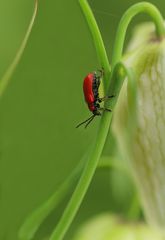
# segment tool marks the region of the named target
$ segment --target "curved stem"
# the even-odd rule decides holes
[[[128,68],[121,62],[120,61],[117,65],[118,71],[123,71],[123,73],[127,78],[128,79],[127,86],[127,98],[129,106],[129,110],[128,114],[131,116],[129,118],[130,120],[128,124],[129,128],[129,130],[128,132],[126,127],[126,131],[126,138],[125,138],[128,143],[128,146],[131,146],[131,141],[136,128],[135,128],[137,120],[137,88],[136,83],[137,81],[136,76],[132,68]],[[127,216],[132,219],[138,219],[141,210],[139,202],[139,199],[136,192],[133,197],[132,203],[128,212],[128,214]],[[126,149],[123,149],[123,153],[125,150]]]
[[[101,120],[96,140],[88,156],[88,161],[84,169],[80,179],[72,196],[59,222],[51,236],[49,240],[62,240],[65,234],[73,220],[85,195],[97,167],[105,142],[109,130],[109,126],[112,118],[112,113],[110,113],[104,112]],[[113,108],[116,102],[117,96],[121,87],[123,78],[123,73],[121,74],[120,72],[120,77],[118,76],[119,68],[119,66],[121,70],[122,63],[118,63],[114,70],[114,74],[113,78],[116,83],[111,91],[116,96],[111,102],[111,109]],[[128,72],[128,79],[129,77],[132,81],[132,75],[130,71],[127,72],[127,69],[125,69],[123,64],[124,73],[124,77]]]
[[[133,70],[132,68],[128,67],[127,68],[123,62],[118,62],[118,64],[116,66],[116,70],[122,72],[120,71],[124,72],[120,74],[124,74],[123,77],[126,76],[128,78],[127,89],[128,89],[127,92],[128,93],[127,95],[129,106],[129,111],[134,125],[133,127],[134,129],[136,118],[137,118],[136,115],[137,93],[137,88],[136,84],[137,78],[136,80],[136,75]]]
[[[114,74],[117,74],[115,73],[117,70],[118,74],[120,71],[120,75],[124,78],[127,77],[127,100],[129,107],[128,112],[129,118],[129,122],[128,124],[129,128],[129,132],[126,126],[125,130],[125,138],[127,142],[128,146],[131,146],[131,141],[134,134],[136,128],[135,128],[137,121],[137,78],[135,73],[132,68],[128,67],[127,68],[123,62],[119,62],[116,65]],[[116,81],[113,77],[112,82],[113,80],[112,85],[117,84],[119,84],[114,82]],[[124,152],[127,157],[127,153],[124,151],[127,151],[127,149],[123,149],[123,154]]]
[[[107,134],[107,130],[109,126],[108,122],[104,123],[106,124],[101,124],[100,127],[95,144],[93,146],[92,150],[89,155],[88,157],[88,161],[80,179],[72,196],[70,201],[67,206],[58,224],[50,238],[50,240],[62,240],[68,228],[72,222],[77,212],[82,201],[91,181],[97,167],[105,141]],[[112,117],[111,113],[110,114]]]
[[[104,170],[112,169],[112,168],[122,172],[126,172],[124,173],[128,174],[127,169],[124,165],[119,163],[120,162],[116,160],[118,159],[112,157],[106,156],[101,156],[100,160],[98,164],[97,169],[104,169],[102,170],[106,169]]]
[[[139,13],[143,13],[142,12],[146,13],[153,19],[154,23],[155,23],[157,36],[161,39],[165,36],[165,30],[163,18],[158,10],[155,6],[150,3],[145,2],[141,2],[132,6],[126,11],[121,20],[119,24],[117,32],[116,37],[113,54],[112,59],[112,68],[114,67],[117,62],[121,60],[123,49],[126,32],[127,29],[129,24],[133,17]]]
[[[88,188],[98,164],[99,159],[106,139],[108,126],[108,121],[107,123],[100,125],[100,129],[97,136],[96,141],[88,157],[88,161],[86,166],[78,183],[69,203],[68,204],[58,224],[51,236],[50,240],[58,240],[62,239],[73,220],[76,214],[86,192]],[[104,74],[105,80],[104,86],[106,90],[107,88],[110,75],[110,67],[108,59],[100,32],[95,19],[91,10],[86,0],[79,0],[80,5],[82,9],[88,23],[90,31],[92,35],[99,61],[100,61],[101,65],[104,69]],[[111,113],[110,114],[111,117]]]
[[[104,73],[105,79],[104,86],[106,90],[109,80],[110,72],[111,70],[107,55],[104,44],[102,39],[101,34],[95,19],[91,9],[87,1],[88,0],[79,0],[80,5],[82,10],[83,10],[83,14],[84,14],[90,30],[96,50],[98,58],[98,60],[103,68],[104,68]]]
[[[127,213],[128,219],[129,217],[132,221],[132,219],[137,220],[139,219],[141,213],[141,209],[138,195],[136,194],[138,193],[134,193],[132,200],[132,202],[128,211],[128,215]]]
[[[19,49],[13,61],[10,66],[9,66],[7,70],[0,81],[0,98],[1,98],[9,83],[11,77],[17,65],[20,60],[27,43],[29,37],[33,26],[34,24],[35,19],[37,12],[38,6],[38,2],[39,1],[35,0],[35,4],[33,14],[29,25],[23,40]]]

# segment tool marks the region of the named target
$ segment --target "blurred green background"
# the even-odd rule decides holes
[[[38,13],[34,27],[21,61],[12,77],[11,82],[0,103],[0,240],[17,240],[17,232],[27,215],[48,198],[77,165],[95,137],[99,119],[94,121],[87,130],[83,128],[75,129],[76,124],[87,118],[90,114],[84,102],[82,90],[82,82],[85,75],[91,71],[100,68],[87,26],[77,0],[63,1],[39,0],[39,6]],[[96,214],[107,211],[126,213],[129,207],[133,192],[133,188],[129,179],[122,172],[101,170],[96,173],[89,190],[66,238],[71,239],[79,223]],[[34,0],[0,0],[0,78],[8,67],[21,43],[31,17],[34,4]],[[88,0],[98,22],[109,57],[111,56],[116,29],[121,16],[128,7],[139,1],[127,0],[117,0],[113,1],[105,0]],[[44,223],[36,235],[35,240],[41,240],[51,232],[64,206],[63,203],[59,208],[58,213],[53,213]],[[165,3],[161,0],[148,1],[153,3],[165,14]],[[150,19],[141,14],[134,21],[128,32],[128,40],[134,23]],[[106,154],[111,151],[107,142],[105,150]]]

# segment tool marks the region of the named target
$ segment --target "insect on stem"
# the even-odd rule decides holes
[[[75,127],[77,128],[83,124],[87,123],[85,126],[85,128],[91,123],[95,116],[99,116],[103,114],[99,111],[106,111],[111,112],[111,110],[106,108],[102,108],[100,107],[100,103],[103,101],[105,101],[115,96],[113,95],[109,96],[105,96],[101,98],[99,96],[99,88],[101,80],[101,79],[103,76],[104,72],[103,67],[102,69],[97,71],[97,72],[90,73],[85,77],[83,85],[83,89],[85,100],[87,104],[89,109],[93,114],[91,117],[79,124]]]

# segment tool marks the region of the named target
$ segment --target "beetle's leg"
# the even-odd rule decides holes
[[[109,99],[114,97],[114,95],[110,95],[112,96],[105,96],[101,98],[98,98],[98,102],[101,102]]]
[[[112,112],[112,110],[107,108],[100,108],[97,110],[103,111]]]

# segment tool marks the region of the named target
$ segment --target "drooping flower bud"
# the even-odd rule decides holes
[[[165,40],[156,38],[154,27],[152,24],[144,24],[137,28],[135,32],[132,40],[129,46],[127,54],[124,56],[123,61],[126,66],[132,68],[136,77],[136,91],[137,95],[134,116],[130,114],[131,98],[128,98],[129,90],[127,87],[128,82],[125,80],[115,109],[112,127],[124,157],[128,159],[136,182],[143,209],[148,223],[165,230]]]
[[[89,240],[93,239],[102,240],[111,240],[109,239],[118,240],[148,240],[146,239],[155,240],[163,240],[161,234],[157,231],[151,228],[144,224],[140,223],[136,223],[136,222],[132,223],[124,221],[120,217],[106,213],[107,214],[101,214],[88,221],[79,228],[74,237],[74,240]]]

